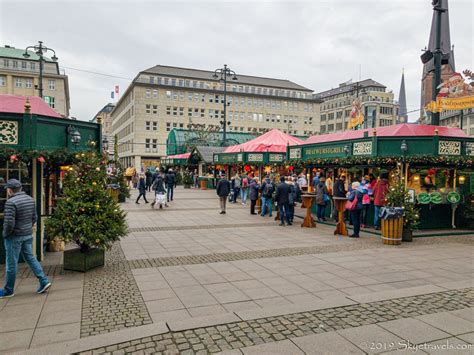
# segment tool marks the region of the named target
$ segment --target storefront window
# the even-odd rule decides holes
[[[28,195],[32,195],[32,186],[31,188],[32,180],[31,168],[26,163],[22,162],[13,162],[2,160],[0,160],[0,214],[3,214],[5,202],[6,202],[7,198],[5,187],[6,182],[10,179],[16,179],[20,181],[22,185],[22,190],[28,194]]]

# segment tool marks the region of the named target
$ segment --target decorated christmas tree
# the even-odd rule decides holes
[[[78,245],[83,253],[92,248],[109,249],[114,242],[127,234],[127,228],[125,218],[125,214],[106,189],[107,181],[107,159],[92,150],[76,154],[76,163],[69,168],[65,175],[63,190],[63,198],[59,200],[53,215],[46,222],[46,228],[49,238],[62,237],[66,243],[71,241]]]
[[[386,195],[385,199],[387,207],[402,207],[404,210],[403,218],[404,216],[404,228],[410,230],[415,230],[419,223],[419,210],[415,207],[415,203],[411,199],[410,195],[404,184],[398,183],[395,185],[390,187],[389,191]]]

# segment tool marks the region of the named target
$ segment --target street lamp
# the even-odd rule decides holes
[[[71,143],[76,147],[78,146],[81,140],[81,136],[79,132],[75,127],[71,126],[69,126],[67,131],[70,138]]]
[[[350,152],[350,148],[349,145],[345,145],[343,149],[344,149],[344,154],[345,152],[346,158],[348,156]]]
[[[408,147],[406,142],[404,139],[401,144],[400,149],[403,155],[404,157],[407,151],[408,151]]]
[[[225,146],[226,142],[226,134],[227,126],[226,109],[229,104],[227,101],[227,78],[230,77],[234,81],[238,80],[235,72],[229,68],[225,63],[223,68],[216,69],[212,77],[215,79],[218,79],[224,83],[224,116],[223,121],[220,121],[223,127],[223,138],[222,145]]]
[[[104,136],[102,140],[102,142],[103,150],[108,153],[108,142],[109,144],[107,137],[108,136]]]
[[[54,54],[51,58],[55,63],[58,59],[54,50],[45,46],[44,46],[42,41],[39,41],[39,44],[34,46],[27,46],[23,55],[24,58],[28,58],[31,56],[28,52],[29,48],[33,51],[38,55],[39,59],[39,84],[38,88],[40,97],[43,98],[43,70],[44,54],[48,52],[52,52]]]

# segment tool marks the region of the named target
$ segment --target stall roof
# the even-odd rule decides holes
[[[399,137],[422,136],[434,136],[436,128],[438,131],[438,135],[443,137],[464,138],[470,137],[459,128],[446,127],[442,126],[407,124],[399,124],[390,126],[380,127],[376,129],[376,135],[379,137]],[[373,133],[374,129],[370,128],[371,129],[355,130],[335,133],[322,135],[313,136],[307,139],[303,144],[313,144],[358,139],[364,138],[364,133],[368,133],[370,137]]]
[[[0,95],[0,112],[7,113],[24,114],[25,110],[25,104],[27,97],[19,95]],[[61,118],[62,116],[53,109],[43,100],[39,97],[33,96],[28,97],[31,107],[31,113],[33,114],[51,117]]]
[[[224,147],[206,146],[197,146],[194,148],[192,153],[196,152],[201,158],[204,163],[212,163],[213,161],[213,155],[216,153],[221,153],[223,152],[225,148]]]
[[[174,155],[166,156],[165,159],[188,159],[191,153],[188,152],[188,153]]]
[[[299,145],[304,143],[304,141],[300,139],[287,134],[277,129],[273,129],[268,132],[254,139],[247,142],[241,144],[228,147],[224,150],[224,153],[247,152],[275,152],[282,153],[286,152],[287,145]]]

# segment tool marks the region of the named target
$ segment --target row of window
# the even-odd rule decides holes
[[[20,69],[24,70],[28,70],[28,66],[30,71],[35,71],[36,69],[36,63],[34,62],[30,62],[14,60],[4,59],[3,62],[3,67],[5,68]]]
[[[350,106],[353,100],[353,97],[348,99],[329,104],[323,104],[322,106],[322,110],[327,110],[335,108]],[[380,97],[366,96],[362,96],[361,99],[362,102],[373,102],[371,101],[382,102],[391,103],[392,99],[388,97],[384,98]]]
[[[28,88],[33,88],[33,78],[32,78],[15,77],[14,79],[15,87],[18,88],[23,88],[21,87]],[[55,90],[56,86],[55,84],[56,84],[55,80],[48,80],[48,86],[49,90]],[[6,76],[2,75],[1,77],[0,75],[0,86],[6,86]]]
[[[228,91],[273,96],[280,96],[298,98],[312,98],[312,94],[299,91],[288,90],[282,89],[261,87],[241,85],[234,83],[230,83],[226,85]],[[217,82],[210,82],[194,80],[149,76],[149,83],[153,84],[175,86],[181,87],[196,88],[211,90],[223,90],[224,86],[223,83]]]
[[[158,129],[158,122],[156,121],[146,121],[145,124],[145,130],[150,131],[157,131]]]

